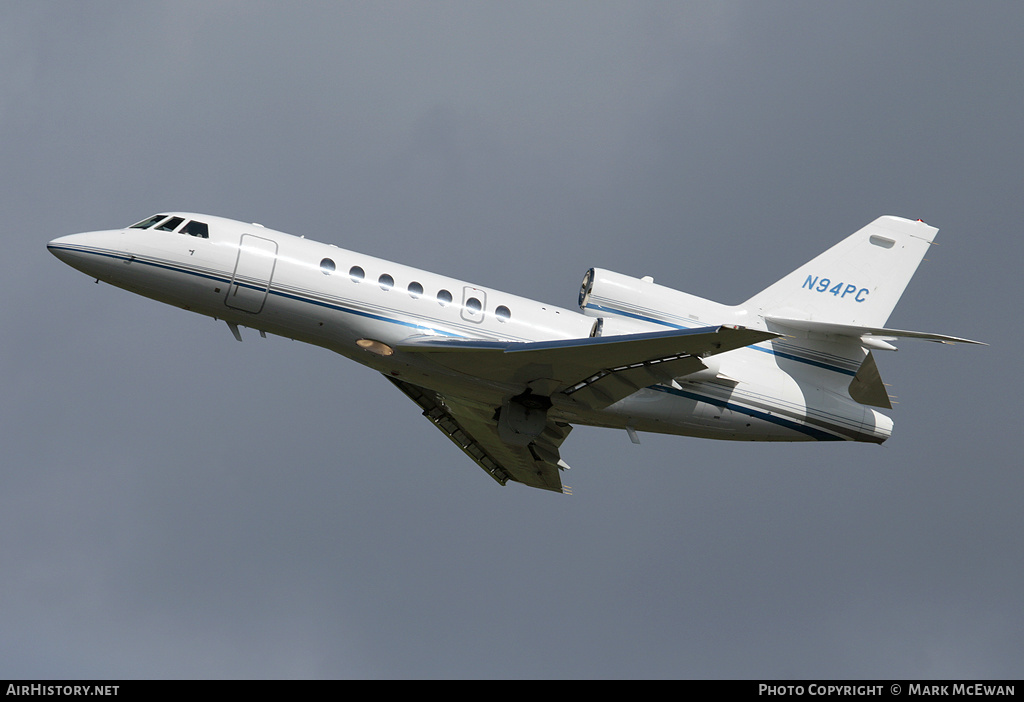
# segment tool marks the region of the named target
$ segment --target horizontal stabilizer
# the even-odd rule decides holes
[[[904,338],[920,339],[942,343],[959,343],[988,345],[982,342],[940,334],[876,327],[870,327],[806,320],[766,316],[765,320],[770,326],[779,327],[780,331],[793,330],[827,340],[831,338],[855,338],[874,337],[882,341]]]

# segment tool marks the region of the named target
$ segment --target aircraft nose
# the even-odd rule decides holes
[[[97,233],[82,233],[62,236],[47,243],[47,250],[63,262],[83,272],[90,273],[86,268],[92,266],[97,256]]]
[[[58,259],[72,267],[91,276],[103,278],[119,255],[117,238],[121,233],[117,231],[109,232],[91,232],[62,236],[49,241],[46,248]]]
[[[70,263],[70,259],[73,255],[75,249],[79,242],[80,235],[66,235],[54,239],[47,243],[47,247],[48,251],[62,261],[66,263]]]

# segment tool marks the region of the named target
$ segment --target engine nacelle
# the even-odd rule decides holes
[[[718,303],[654,283],[652,278],[637,278],[598,268],[592,268],[585,273],[580,289],[579,304],[585,315],[604,318],[603,335],[634,333],[665,327],[688,328],[725,324],[745,324],[746,310]]]
[[[729,324],[741,324],[747,313],[743,309],[724,305],[676,290],[655,284],[651,278],[636,278],[593,267],[585,275],[580,289],[579,304],[585,315],[598,317],[591,336],[613,336],[665,330],[669,328],[691,328]],[[730,380],[729,376],[721,371],[721,360],[716,356],[701,358],[706,368],[679,378],[680,381],[696,382]]]

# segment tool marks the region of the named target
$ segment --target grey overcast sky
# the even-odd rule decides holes
[[[569,2],[305,2],[0,0],[0,260],[3,462],[0,495],[0,678],[1019,678],[1024,672],[1024,557],[1022,551],[1021,325],[1010,308],[1022,298],[1024,4],[1013,2]],[[894,437],[885,445],[724,443],[645,434],[635,447],[624,433],[579,427],[563,447],[573,497],[493,483],[377,374],[323,350],[250,332],[239,345],[222,324],[97,284],[48,255],[44,244],[61,234],[123,226],[165,208],[232,216],[571,308],[584,270],[597,265],[735,304],[883,213],[923,219],[942,231],[889,323],[983,340],[988,348],[907,342],[877,361],[896,396]]]

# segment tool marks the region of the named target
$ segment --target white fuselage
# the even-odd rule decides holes
[[[48,247],[58,258],[94,278],[160,301],[241,326],[325,347],[397,379],[495,407],[524,388],[492,382],[434,364],[424,356],[391,350],[412,339],[430,337],[520,342],[586,338],[600,332],[604,336],[715,324],[739,324],[764,329],[764,322],[734,308],[719,305],[673,319],[642,312],[628,313],[590,301],[580,313],[243,222],[197,214],[167,213],[208,225],[207,237],[149,228],[130,228],[71,235],[52,240]],[[761,343],[713,357],[708,369],[667,384],[653,385],[600,410],[558,403],[551,410],[566,422],[723,439],[789,441],[812,440],[850,440],[880,443],[891,434],[892,422],[883,415],[849,398],[843,391],[857,369],[847,360],[781,340]]]

